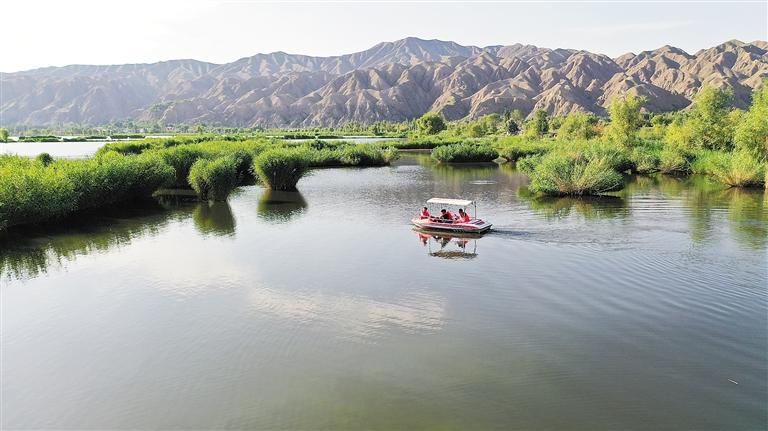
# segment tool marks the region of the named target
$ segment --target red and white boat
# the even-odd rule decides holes
[[[427,201],[427,207],[430,211],[430,215],[434,214],[438,217],[433,216],[427,217],[419,217],[412,219],[412,222],[417,228],[428,231],[458,232],[467,233],[484,233],[491,229],[492,224],[477,217],[476,202],[471,200],[439,198],[432,198]],[[441,208],[449,207],[455,209],[461,208],[466,213],[469,206],[473,206],[475,216],[470,218],[469,222],[461,222],[457,220],[446,220],[439,217]]]

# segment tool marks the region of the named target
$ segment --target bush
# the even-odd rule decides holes
[[[36,157],[36,160],[44,166],[48,166],[49,164],[53,162],[53,157],[48,153],[45,152],[40,154]]]
[[[174,168],[175,174],[175,186],[180,187],[189,187],[187,181],[191,167],[198,159],[203,158],[210,155],[202,148],[192,145],[185,145],[168,148],[163,150],[159,150],[159,153],[167,164]]]
[[[418,119],[416,121],[416,125],[422,133],[429,135],[433,135],[438,133],[446,129],[446,124],[444,119],[439,114],[432,112],[427,112]]]
[[[588,159],[584,157],[574,157],[567,154],[553,153],[544,157],[540,164],[536,166],[530,176],[531,180],[529,190],[533,192],[552,196],[575,195],[598,195],[609,191],[620,190],[623,186],[622,176],[611,167],[611,161],[605,158]]]
[[[752,154],[747,150],[734,151],[729,157],[716,159],[712,166],[712,174],[716,179],[722,183],[732,187],[742,187],[759,186],[765,183],[765,166]]]
[[[516,162],[518,159],[535,155],[541,155],[546,153],[552,149],[552,145],[540,140],[528,140],[516,137],[503,140],[499,143],[499,155],[511,162]]]
[[[669,174],[685,174],[690,172],[691,168],[691,160],[692,158],[689,153],[679,150],[666,148],[660,152],[659,159],[659,169],[662,173]]]
[[[272,190],[295,190],[298,182],[306,173],[309,167],[309,161],[306,152],[301,150],[280,148],[265,151],[255,158],[254,163],[254,169],[260,180],[267,184]]]
[[[340,155],[339,159],[342,164],[350,166],[380,166],[388,164],[389,162],[385,156],[383,151],[379,148],[367,145],[354,145],[340,149]]]
[[[230,156],[226,156],[211,161],[204,159],[199,159],[191,166],[188,178],[188,182],[202,200],[225,201],[229,195],[238,186],[238,162],[242,161]]]
[[[466,144],[460,144],[441,146],[432,150],[431,157],[439,162],[453,163],[476,162],[489,162],[496,159],[500,156],[496,150],[486,145],[482,145],[465,143]]]
[[[532,155],[519,159],[516,163],[516,167],[522,172],[529,175],[532,174],[536,167],[540,164],[544,157],[544,155]]]
[[[633,172],[643,174],[659,171],[660,158],[656,151],[643,147],[636,147],[630,152],[629,159],[633,166],[632,169]]]

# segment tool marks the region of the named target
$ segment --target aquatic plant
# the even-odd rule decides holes
[[[294,149],[278,148],[265,151],[257,156],[254,160],[254,170],[257,174],[260,180],[274,190],[282,190],[287,191],[296,189],[296,185],[301,178],[307,173],[310,163],[306,150]]]
[[[543,158],[530,175],[531,182],[528,189],[532,192],[553,196],[576,195],[597,195],[611,191],[620,190],[623,186],[623,178],[611,165],[612,161],[603,157],[591,159],[581,156],[576,156],[560,153],[551,153]]]
[[[98,207],[151,194],[158,188],[173,181],[173,169],[159,157],[152,155],[124,156],[111,152],[90,160],[55,160],[46,166],[33,160],[16,157],[5,157],[0,159],[0,229],[62,217],[79,210]]]
[[[511,162],[515,162],[520,159],[526,157],[545,154],[553,148],[551,144],[546,141],[540,140],[530,140],[519,137],[513,137],[502,140],[498,145],[498,152],[500,156]]]
[[[680,150],[665,148],[659,153],[659,169],[662,173],[669,174],[685,174],[690,172],[691,168],[691,162],[692,158],[689,153]]]
[[[439,146],[432,150],[431,157],[438,162],[449,163],[480,162],[489,162],[499,158],[499,153],[494,149],[487,145],[483,145],[467,143]]]
[[[660,159],[658,152],[645,147],[639,146],[632,149],[629,155],[629,161],[632,163],[632,172],[643,174],[655,172],[659,170]]]
[[[238,160],[231,156],[225,156],[214,160],[200,159],[195,162],[190,169],[188,180],[189,184],[202,200],[221,201],[225,201],[229,195],[238,186]]]
[[[719,158],[714,161],[711,167],[711,173],[718,181],[731,187],[744,187],[759,186],[765,184],[765,165],[758,160],[752,153],[747,150],[738,150],[724,158]]]

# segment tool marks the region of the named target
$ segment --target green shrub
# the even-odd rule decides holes
[[[740,150],[734,152],[727,157],[717,159],[712,165],[712,174],[716,179],[722,183],[732,187],[744,187],[759,186],[765,183],[765,165],[758,160],[749,150]]]
[[[188,178],[188,182],[202,200],[225,201],[230,193],[238,186],[238,160],[231,156],[225,156],[211,161],[206,159],[199,159],[191,166]]]
[[[44,166],[48,166],[49,164],[53,162],[53,157],[48,153],[45,152],[40,154],[36,157],[36,160]]]
[[[340,149],[340,155],[339,159],[344,165],[353,166],[381,166],[389,163],[381,149],[367,145],[354,145]]]
[[[622,176],[611,167],[611,161],[605,158],[588,159],[584,157],[574,157],[567,154],[553,153],[544,157],[530,175],[531,181],[528,189],[533,192],[552,196],[575,195],[597,195],[611,191],[620,190],[623,186]]]
[[[690,172],[691,168],[691,157],[689,153],[680,150],[664,148],[659,155],[659,169],[662,173],[669,174],[685,174]]]
[[[266,151],[257,156],[254,160],[254,169],[260,180],[267,184],[272,190],[295,190],[298,182],[306,173],[309,167],[310,159],[309,161],[306,151],[291,149],[279,148]]]
[[[432,150],[431,157],[439,162],[452,163],[479,162],[489,162],[496,159],[500,156],[496,150],[486,145],[465,143],[461,144],[449,145],[437,147]]]
[[[517,137],[503,139],[499,144],[499,155],[511,162],[515,162],[519,159],[530,156],[537,155],[542,155],[550,151],[553,147],[551,144],[541,140],[529,140]]]
[[[629,156],[629,159],[632,165],[632,172],[643,174],[659,171],[660,158],[657,152],[647,148],[638,146],[632,150]]]
[[[516,163],[516,167],[522,172],[526,174],[530,175],[541,162],[545,155],[532,155],[519,159]]]
[[[167,164],[174,168],[175,174],[175,186],[180,187],[188,187],[187,181],[191,167],[198,159],[210,157],[210,154],[200,147],[193,145],[183,145],[160,150],[159,153]]]

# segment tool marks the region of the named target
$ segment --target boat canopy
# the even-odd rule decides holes
[[[432,204],[440,204],[460,206],[466,206],[474,204],[474,201],[470,200],[455,199],[441,198],[431,198],[426,202]]]

